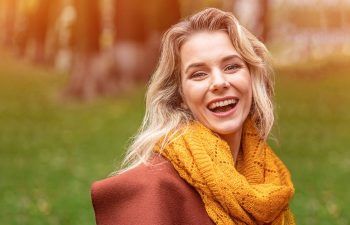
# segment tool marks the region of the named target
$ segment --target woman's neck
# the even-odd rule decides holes
[[[235,163],[236,164],[237,157],[240,149],[242,133],[242,127],[240,130],[232,134],[222,135],[220,135],[222,139],[226,141],[229,146],[231,150],[232,155]]]

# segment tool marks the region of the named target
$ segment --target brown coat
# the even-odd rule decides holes
[[[116,176],[100,181],[94,183],[92,187],[92,198],[96,221],[97,225],[198,225],[214,225],[205,210],[204,205],[199,195],[194,188],[184,181],[178,174],[170,162],[160,157],[158,157],[152,161],[151,165],[142,165]]]

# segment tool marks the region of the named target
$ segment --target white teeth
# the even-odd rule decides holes
[[[211,103],[208,107],[209,109],[213,109],[217,107],[222,107],[230,104],[234,104],[237,103],[237,99],[227,99],[229,100],[220,101]]]

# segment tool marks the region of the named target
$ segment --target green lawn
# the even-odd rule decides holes
[[[143,112],[143,91],[137,91],[128,98],[98,100],[92,103],[75,103],[62,100],[59,94],[67,79],[66,74],[48,70],[35,68],[24,63],[16,63],[8,57],[2,57],[0,61],[0,215],[1,224],[27,224],[31,225],[50,224],[94,224],[94,218],[90,201],[90,185],[92,181],[104,178],[115,169],[121,158],[128,140],[136,130],[141,121]],[[348,189],[350,173],[350,159],[347,144],[350,132],[350,70],[345,61],[333,60],[326,62],[295,65],[277,69],[277,94],[278,128],[275,133],[279,143],[272,143],[277,152],[290,168],[296,188],[296,194],[292,202],[292,206],[299,224],[313,225],[350,224],[350,193]]]
[[[296,193],[292,205],[299,224],[331,225],[350,224],[350,194],[349,189],[350,179],[350,155],[348,143],[350,136],[350,61],[348,57],[346,60],[329,59],[329,61],[313,62],[307,65],[294,65],[287,68],[278,69],[277,88],[277,103],[279,117],[278,126],[279,133],[278,137],[279,141],[278,152],[290,168],[296,188]]]
[[[93,180],[102,179],[115,169],[122,154],[128,138],[133,134],[141,120],[143,108],[143,100],[142,93],[135,93],[130,99],[110,100],[100,100],[90,104],[65,103],[58,97],[66,79],[66,75],[55,72],[38,69],[22,64],[16,64],[6,59],[0,61],[0,171],[1,175],[0,188],[0,224],[28,224],[32,225],[47,224],[65,224],[69,225],[94,224],[94,219],[90,201],[90,185]]]

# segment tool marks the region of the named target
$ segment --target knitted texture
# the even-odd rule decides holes
[[[260,138],[256,129],[251,121],[247,119],[243,128],[241,148],[235,164],[228,144],[206,127],[198,122],[194,122],[181,128],[179,134],[175,137],[162,149],[159,144],[155,147],[154,151],[159,153],[169,160],[182,178],[195,188],[200,195],[205,205],[206,210],[209,216],[215,223],[220,225],[241,224],[259,225],[263,224],[282,225],[286,225],[295,224],[294,218],[288,206],[289,201],[293,195],[294,191],[289,172],[283,163],[273,152],[266,142]]]

